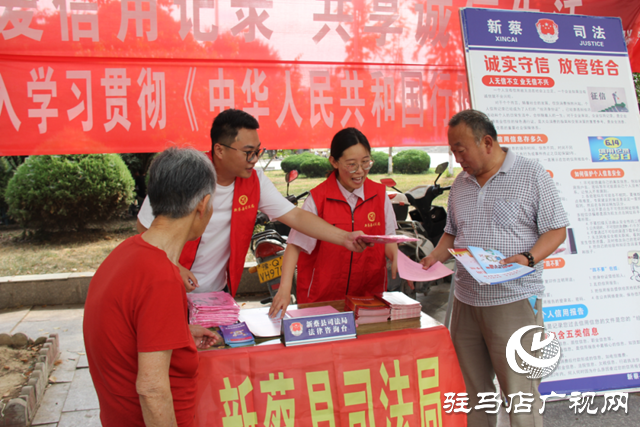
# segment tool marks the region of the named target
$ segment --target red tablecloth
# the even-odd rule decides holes
[[[356,339],[295,347],[285,347],[281,344],[201,352],[198,384],[196,426],[244,427],[255,426],[348,427],[354,425],[387,427],[387,420],[394,426],[430,427],[447,426],[466,426],[466,413],[447,414],[442,409],[445,392],[465,392],[463,379],[448,331],[443,325],[424,329],[408,329],[360,336]]]

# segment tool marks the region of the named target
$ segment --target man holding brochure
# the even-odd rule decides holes
[[[456,178],[449,195],[447,223],[444,234],[433,252],[421,261],[426,269],[438,261],[444,262],[451,257],[449,249],[474,246],[486,249],[497,249],[507,257],[502,263],[515,263],[536,268],[533,273],[517,279],[493,285],[480,285],[462,266],[458,264],[451,328],[452,339],[459,359],[469,398],[468,425],[473,426],[496,426],[497,416],[482,410],[473,410],[479,400],[478,393],[496,392],[493,379],[495,373],[508,404],[515,405],[522,403],[519,396],[507,397],[520,392],[531,397],[531,412],[510,413],[511,426],[542,426],[542,417],[539,413],[541,402],[538,390],[539,380],[531,380],[511,370],[506,360],[506,347],[509,339],[516,330],[529,325],[543,325],[542,300],[544,286],[542,280],[543,260],[553,252],[565,239],[568,220],[551,177],[538,162],[515,155],[513,150],[499,147],[495,126],[484,113],[474,110],[465,110],[455,115],[449,122],[448,143],[457,161],[464,169]],[[527,351],[531,348],[533,333],[542,331],[538,328],[526,333],[521,343]]]

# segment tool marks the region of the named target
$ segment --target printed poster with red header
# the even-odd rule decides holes
[[[630,65],[620,19],[584,16],[467,8],[460,11],[472,107],[487,113],[497,127],[499,143],[518,154],[539,161],[553,178],[570,222],[565,242],[545,261],[543,310],[546,329],[557,334],[561,344],[562,358],[556,370],[542,381],[541,394],[636,388],[640,386],[640,279],[640,174],[637,145],[640,140],[640,118]]]

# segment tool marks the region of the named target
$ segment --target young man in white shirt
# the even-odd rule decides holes
[[[211,129],[212,149],[210,154],[217,174],[216,190],[213,199],[213,215],[201,239],[187,244],[180,259],[180,270],[187,292],[219,292],[227,287],[232,295],[236,293],[253,231],[257,210],[266,213],[271,220],[277,220],[309,236],[343,246],[350,250],[360,252],[367,246],[355,239],[364,232],[358,231],[349,233],[333,226],[312,213],[296,208],[281,195],[261,170],[255,170],[255,165],[263,153],[257,130],[259,126],[257,120],[244,111],[231,109],[222,112],[215,118]],[[139,232],[144,232],[155,218],[146,198],[138,215],[137,227]]]

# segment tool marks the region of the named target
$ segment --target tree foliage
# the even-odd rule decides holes
[[[9,156],[5,157],[0,157],[0,223],[9,223],[8,216],[6,215],[8,207],[5,200],[5,193],[9,180],[12,178],[20,164],[24,162],[27,156]]]
[[[379,151],[374,151],[371,153],[371,157],[374,163],[369,173],[374,174],[383,174],[388,172],[388,159],[389,157],[387,153]]]
[[[285,158],[281,163],[281,168],[286,174],[292,170],[297,170],[298,172],[302,172],[300,167],[303,162],[309,158],[313,158],[317,156],[312,153],[307,151],[300,154],[292,155]]]
[[[307,156],[301,164],[300,167],[300,171],[306,176],[310,178],[313,177],[324,177],[333,169],[328,159],[320,156]]]
[[[430,156],[425,152],[421,150],[413,149],[402,151],[393,157],[393,169],[395,173],[414,174],[419,174],[427,172],[430,166]]]
[[[72,229],[82,229],[88,224],[97,223],[108,220],[126,211],[133,199],[134,182],[128,169],[119,154],[94,154],[92,155],[44,156],[31,156],[19,167],[7,185],[6,196],[9,215],[23,227],[41,230]]]

